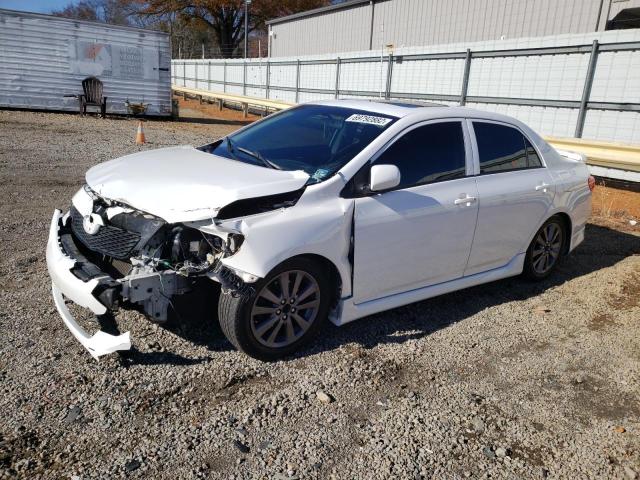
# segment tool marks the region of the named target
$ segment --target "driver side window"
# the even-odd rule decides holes
[[[397,166],[401,174],[401,180],[398,189],[404,189],[419,185],[460,178],[464,177],[466,173],[466,161],[464,139],[461,122],[456,121],[427,124],[413,129],[398,139],[377,158],[373,165],[391,164]]]

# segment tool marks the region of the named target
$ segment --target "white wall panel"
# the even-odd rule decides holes
[[[391,90],[392,92],[415,93],[423,93],[453,95],[459,95],[461,91],[465,60],[451,59],[448,60],[412,61],[403,61],[402,63],[394,62]]]
[[[375,62],[342,63],[340,67],[340,90],[349,90],[372,91],[374,92],[385,91],[387,75],[387,62],[373,61]]]
[[[296,98],[295,92],[275,89],[270,89],[269,99],[280,100],[293,103],[295,102]]]
[[[265,98],[266,94],[266,90],[261,88],[255,88],[247,87],[246,94],[248,96],[260,98]]]
[[[334,98],[334,96],[330,94],[300,92],[299,97],[299,102],[301,103],[319,100],[329,100]]]
[[[244,71],[242,63],[227,63],[227,82],[238,83],[242,83],[244,79]]]
[[[628,51],[624,52],[604,52],[598,55],[597,66],[591,92],[591,101],[619,102],[629,102],[640,103],[640,53],[637,51]]]
[[[331,89],[335,88],[336,70],[336,64],[323,64],[319,65],[300,65],[300,88],[325,89]],[[295,85],[295,78],[294,80],[294,87]]]
[[[243,87],[241,86],[227,85],[227,93],[233,94],[236,95],[243,95]]]
[[[211,80],[213,80],[219,82],[223,82],[224,80],[224,66],[217,63],[212,62],[211,69]]]
[[[261,64],[252,64],[247,66],[247,76],[246,83],[256,85],[265,85],[266,83],[267,66],[265,62]]]
[[[196,82],[198,86],[196,88],[208,89],[208,83],[209,75],[208,64],[203,62],[196,65],[196,78],[199,80]]]
[[[584,130],[583,137],[588,138],[635,144],[640,144],[640,113],[636,112],[620,112],[608,111],[590,110],[587,112]]]
[[[270,85],[276,86],[287,87],[295,88],[296,84],[296,80],[297,68],[295,65],[272,65],[270,69]]]
[[[469,90],[468,94],[472,96],[493,96],[513,98],[532,98],[541,99],[572,100],[579,99],[582,93],[589,58],[589,54],[577,54],[573,55],[558,55],[515,57],[487,58],[474,59],[471,64]]]
[[[578,114],[577,109],[542,107],[537,107],[497,104],[480,104],[468,103],[467,106],[481,110],[499,113],[512,116],[526,123],[541,135],[549,135],[563,137],[573,137]]]

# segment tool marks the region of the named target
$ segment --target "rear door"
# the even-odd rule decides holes
[[[465,276],[504,266],[519,253],[525,252],[534,233],[552,206],[554,191],[552,179],[540,156],[532,144],[519,129],[511,125],[495,122],[474,120],[468,122],[473,126],[469,129],[476,142],[480,173],[476,178],[479,198],[479,209],[476,230]]]
[[[354,302],[359,303],[461,277],[466,265],[472,242],[478,207],[475,179],[471,176],[474,160],[470,152],[470,140],[462,120],[447,120],[421,124],[400,134],[371,164],[394,164],[400,169],[402,183],[393,190],[382,193],[370,193],[355,199],[354,234]],[[369,164],[362,173],[368,179]]]

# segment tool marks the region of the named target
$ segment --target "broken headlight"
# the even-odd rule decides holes
[[[244,237],[238,234],[230,234],[225,241],[223,238],[203,232],[199,230],[182,226],[176,226],[170,231],[162,258],[169,260],[163,262],[167,267],[172,268],[183,274],[192,274],[203,273],[216,265],[218,259],[235,254],[243,243]]]
[[[239,234],[229,234],[227,241],[227,254],[231,255],[235,254],[240,248],[244,240],[244,236]]]
[[[169,243],[170,251],[169,258],[174,265],[189,263],[197,264],[206,262],[210,259],[209,255],[215,256],[225,251],[225,246],[223,240],[219,237],[202,232],[198,230],[181,226],[177,226],[172,229]]]

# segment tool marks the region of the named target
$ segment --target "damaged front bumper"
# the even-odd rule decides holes
[[[206,270],[192,275],[171,269],[161,270],[145,256],[131,257],[132,265],[126,276],[114,278],[100,266],[103,262],[97,257],[94,261],[95,252],[87,252],[74,235],[71,215],[55,210],[51,222],[47,247],[47,265],[52,282],[52,292],[56,307],[65,324],[76,338],[95,359],[109,353],[132,348],[129,332],[115,336],[100,330],[92,336],[84,330],[67,307],[66,300],[70,300],[98,316],[117,311],[120,307],[140,310],[152,321],[161,322],[166,321],[172,297],[192,291],[198,278],[219,283],[222,289],[236,295],[247,295],[253,291],[242,277],[242,272],[235,273],[218,261]]]
[[[120,350],[127,350],[131,348],[131,344],[129,332],[119,335],[111,335],[103,331],[99,331],[93,335],[88,334],[77,322],[67,307],[64,296],[77,304],[90,310],[97,315],[102,315],[108,312],[107,307],[99,301],[95,294],[99,286],[114,281],[107,275],[101,276],[97,275],[84,281],[73,274],[73,270],[76,266],[77,260],[68,256],[62,248],[59,232],[66,219],[59,210],[55,210],[51,223],[46,255],[48,269],[52,282],[52,293],[56,307],[65,324],[74,336],[89,352],[96,360],[100,356]]]

